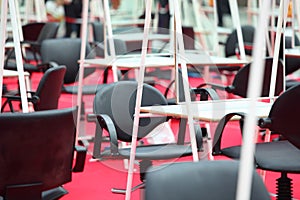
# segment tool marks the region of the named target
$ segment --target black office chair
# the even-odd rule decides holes
[[[25,64],[24,69],[25,71],[32,72],[41,71],[37,68],[32,67],[40,63],[40,53],[41,44],[44,40],[54,38],[56,38],[59,26],[59,23],[55,22],[49,22],[44,24],[40,31],[36,41],[28,40],[21,41],[21,46],[26,50],[24,55],[23,56],[25,63],[30,63],[34,60],[33,66],[28,65],[27,67]],[[16,66],[14,62],[10,62],[8,61],[15,58],[15,56],[14,49],[11,49],[7,54],[7,65],[5,65],[6,70],[7,69],[16,70]]]
[[[118,56],[124,55],[128,54],[127,46],[125,41],[118,39],[113,39],[115,51],[115,54]],[[104,58],[105,56],[105,45],[103,41],[101,42],[95,41],[93,44],[94,50],[97,57]],[[103,83],[108,83],[108,79],[109,71],[112,69],[108,67],[104,69],[103,76]],[[122,75],[124,75],[126,79],[128,74],[127,74],[129,70],[118,70],[118,78],[121,79],[122,79]],[[108,47],[107,49],[107,53],[110,57],[110,44],[109,39],[107,39],[107,43]]]
[[[285,74],[288,75],[292,74],[300,68],[300,60],[299,58],[286,56],[285,59]],[[299,46],[300,46],[300,42],[298,37],[295,33],[294,40],[294,45],[293,44],[292,37],[285,37],[285,47],[286,49],[293,48],[293,46]],[[299,82],[299,81],[295,79],[290,79],[286,80],[286,87],[287,89],[300,83]],[[279,55],[281,59],[283,55],[282,48],[283,44],[282,46],[281,44],[279,54]]]
[[[98,21],[94,21],[93,23],[92,21],[93,35],[93,41],[95,42],[102,43],[104,40],[104,26],[102,22]]]
[[[105,45],[104,42],[104,27],[103,23],[99,22],[100,21],[96,21],[92,23],[93,31],[93,37],[94,39],[92,43],[91,43],[93,48],[95,48],[95,50],[96,56],[104,58]],[[116,55],[123,55],[128,53],[126,42],[122,40],[116,39],[114,37],[113,42],[114,40],[115,51]],[[109,56],[110,54],[109,39],[107,39],[107,43],[108,47],[107,50]]]
[[[232,31],[232,32],[227,38],[224,45],[225,47],[224,46],[225,57],[229,57],[234,56],[240,57],[240,52],[238,44],[237,30],[236,29]],[[252,49],[254,39],[255,29],[253,26],[249,25],[245,25],[241,26],[242,36],[243,34],[243,40],[244,44],[245,54],[251,56],[253,48]]]
[[[174,85],[176,82],[176,80],[171,81],[164,92],[164,96],[167,98],[168,104],[169,105],[175,105],[179,103],[180,102],[185,102],[184,87],[183,83],[184,85],[183,79],[182,72],[179,68],[178,73],[178,79],[177,84],[178,90],[178,94],[177,94],[176,93],[174,98],[168,98],[171,92],[171,88],[175,86]],[[219,96],[215,90],[211,88],[203,87],[195,88],[189,87],[191,99],[193,101],[197,100],[204,101],[209,99],[214,100],[218,100],[220,99]],[[178,95],[179,95],[177,99],[176,95]],[[178,99],[178,103],[177,101]]]
[[[42,77],[36,90],[37,91],[27,91],[28,95],[27,100],[32,103],[35,111],[47,110],[54,109],[58,108],[59,99],[61,94],[61,90],[63,85],[63,81],[66,70],[66,66],[54,66],[45,71]],[[7,94],[2,97],[6,99],[2,105],[1,112],[3,112],[6,106],[9,105],[10,111],[14,112],[15,110],[13,106],[13,102],[20,102],[21,98],[20,94],[12,92],[12,94]]]
[[[55,63],[59,65],[63,65],[66,66],[66,73],[64,79],[64,86],[62,92],[73,94],[77,94],[78,89],[77,85],[73,84],[77,82],[79,73],[79,62],[81,50],[81,39],[77,38],[58,38],[54,39],[48,39],[43,41],[41,47],[41,59],[43,64],[50,63]],[[85,85],[83,88],[83,94],[95,94],[97,85]],[[87,42],[86,51],[86,58],[94,58],[95,55],[91,48]],[[84,73],[84,78],[95,72],[95,68],[85,68]]]
[[[81,50],[81,38],[57,38],[55,39],[47,39],[42,42],[41,51],[41,58],[43,65],[54,63],[58,65],[62,65],[66,66],[66,72],[64,78],[64,84],[62,89],[62,93],[72,94],[76,95],[78,93],[78,89],[79,67],[80,67],[79,62]],[[82,90],[82,95],[94,95],[98,87],[102,87],[105,85],[96,83],[92,84],[83,85]],[[90,44],[87,42],[86,51],[86,58],[95,58],[95,52],[91,48]],[[86,78],[95,72],[97,70],[94,68],[84,68],[84,78]],[[84,104],[81,111],[84,115]]]
[[[96,116],[97,120],[96,132],[94,142],[93,157],[100,160],[104,155],[116,158],[130,158],[130,148],[123,148],[119,147],[119,142],[131,142],[132,136],[133,122],[135,107],[136,92],[138,84],[134,81],[122,81],[107,85],[103,90],[98,90],[94,100],[94,115]],[[164,160],[186,156],[189,156],[193,153],[189,144],[161,144],[157,145],[147,145],[137,146],[135,159],[140,160],[140,177],[141,181],[144,181],[144,173],[148,167],[152,165],[152,160]],[[155,88],[144,83],[143,89],[142,106],[161,105],[166,105],[167,102],[163,95]],[[138,140],[142,140],[157,126],[167,121],[167,117],[158,117],[148,118],[140,118],[140,124],[138,128]],[[110,141],[109,151],[104,150],[101,148],[103,135],[103,130],[107,130],[109,135]],[[202,141],[201,131],[198,125],[195,124],[199,150],[200,149]],[[118,189],[111,190],[116,193],[124,193],[126,190]],[[133,190],[143,187],[143,184],[133,188]]]
[[[148,200],[167,200],[165,199],[180,200],[185,199],[194,200],[203,199],[208,200],[225,199],[230,200],[236,198],[236,194],[238,175],[239,163],[235,161],[218,160],[218,161],[183,162],[166,164],[156,167],[152,167],[146,172],[145,199]],[[253,170],[252,180],[251,199],[254,200],[270,200],[270,197],[266,188],[260,176]]]
[[[269,129],[271,132],[283,135],[287,140],[272,142],[257,143],[255,153],[254,159],[256,167],[260,169],[281,173],[281,177],[277,179],[277,199],[292,199],[292,180],[286,175],[289,173],[300,173],[300,139],[298,131],[299,124],[298,115],[300,111],[299,101],[300,97],[300,84],[287,90],[282,94],[278,98],[274,103],[267,118],[258,119],[258,126],[264,129]],[[226,127],[226,125],[232,117],[238,115],[242,117],[241,121],[246,116],[242,113],[231,113],[224,116],[217,126],[213,142],[213,155],[223,155],[237,160],[240,156],[241,146],[230,146],[223,149],[222,145],[223,132]]]
[[[84,168],[86,149],[80,146],[75,146],[76,129],[74,117],[77,111],[75,107],[61,110],[51,110],[28,113],[2,113],[0,116],[1,135],[0,148],[1,153],[0,156],[1,163],[0,168],[0,195],[5,200],[17,200],[21,199],[44,200],[55,200],[69,193],[62,186],[72,180],[72,172],[82,172]],[[74,150],[76,150],[76,159],[73,167]]]
[[[218,85],[220,84],[208,83],[204,83],[199,85],[198,88],[201,88],[205,86],[209,86],[217,90],[222,90],[235,95],[242,97],[247,97],[247,93],[248,85],[249,74],[252,63],[248,63],[237,72],[234,78],[232,85],[228,86]],[[265,67],[263,83],[263,88],[261,93],[261,97],[268,97],[269,95],[271,76],[273,60],[274,59],[270,57],[266,57],[268,58],[265,58],[265,63],[264,65]],[[275,94],[273,95],[278,96],[283,90],[283,81],[284,77],[283,70],[283,65],[280,59],[278,62],[278,66],[276,80]]]
[[[31,22],[33,23],[28,23],[23,25],[22,28],[23,35],[24,41],[37,41],[42,29],[46,23],[44,22]]]
[[[236,57],[240,60],[240,51],[238,43],[237,31],[235,28],[228,36],[226,39],[225,43],[219,42],[220,44],[224,46],[224,51],[225,57]],[[244,25],[240,27],[242,32],[243,37],[245,54],[249,56],[252,56],[253,43],[254,39],[255,29],[253,26],[249,25]],[[232,78],[235,74],[241,67],[239,66],[229,66],[231,67],[225,66],[218,66],[218,69],[222,75],[223,75],[228,79]]]

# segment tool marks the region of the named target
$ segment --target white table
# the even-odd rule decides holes
[[[180,59],[184,59],[187,63],[187,65],[202,66],[242,66],[248,62],[248,61],[222,57],[210,56],[204,54],[198,53],[200,54],[194,53],[186,53],[185,58],[177,58]],[[105,67],[110,67],[115,64],[119,68],[139,68],[141,59],[139,55],[130,55],[128,56],[119,56],[114,59],[104,59],[100,58],[92,59],[85,59],[84,62],[87,66],[96,67],[94,66]],[[145,62],[145,67],[166,67],[175,65],[175,59],[167,54],[163,54],[160,57],[159,54],[155,54],[154,56],[148,55]]]
[[[118,39],[122,40],[126,42],[142,42],[144,37],[143,32],[138,32],[140,33],[120,34],[114,34],[113,37],[114,39]],[[170,40],[170,35],[168,34],[162,34],[150,33],[148,39],[150,41],[157,40],[166,41],[166,42]]]
[[[111,25],[115,27],[129,26],[144,25],[145,20],[143,19],[112,19]]]
[[[229,113],[235,112],[239,112],[248,113],[248,105],[251,99],[230,99],[224,100],[202,101],[192,102],[191,107],[193,118],[201,121],[210,122],[216,122]],[[176,105],[154,106],[141,107],[141,112],[158,115],[175,116],[173,117],[187,118],[186,105],[183,103]],[[258,101],[257,104],[256,117],[267,117],[272,106],[272,103]],[[233,120],[239,120],[238,116],[237,118],[233,118]]]
[[[249,62],[245,60],[240,60],[232,58],[219,57],[215,56],[209,56],[202,52],[197,53],[193,52],[189,52],[187,51],[184,58],[177,57],[180,63],[180,59],[185,59],[187,66],[194,66],[198,67],[200,66],[204,67],[204,76],[205,80],[209,80],[209,68],[212,67],[222,66],[227,67],[234,66],[238,66],[242,67],[245,64]],[[85,67],[100,67],[104,68],[111,67],[115,66],[116,68],[135,69],[139,69],[141,60],[140,55],[127,55],[123,56],[118,56],[114,59],[103,59],[99,58],[93,59],[85,59],[84,61]],[[168,54],[157,54],[153,55],[149,55],[146,57],[145,64],[145,68],[152,68],[175,67],[175,59]],[[118,77],[115,74],[114,77]],[[230,82],[229,80],[226,82]]]
[[[300,48],[299,47],[295,47],[297,48],[285,49],[285,56],[288,57],[300,58]]]
[[[224,100],[204,101],[192,102],[190,106],[190,111],[192,113],[194,120],[198,120],[202,122],[217,122],[221,120],[226,114],[236,112],[249,113],[249,106],[250,99],[231,99],[229,100]],[[183,123],[187,122],[188,115],[187,114],[186,105],[183,103],[176,105],[154,106],[141,107],[140,110],[141,112],[140,117],[159,116],[168,116],[177,117],[183,119]],[[255,115],[260,118],[267,117],[269,113],[273,103],[261,102],[257,102],[256,111]],[[178,136],[178,142],[183,144],[185,136],[185,125],[180,125]],[[214,159],[211,152],[212,148],[212,141],[209,139],[207,145],[207,149],[208,153],[207,155],[210,160]],[[213,138],[211,135],[210,129],[207,129],[208,138]],[[237,116],[230,120],[238,120],[241,118]],[[209,128],[208,124],[206,127]]]

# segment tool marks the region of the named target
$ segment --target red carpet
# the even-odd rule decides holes
[[[111,193],[110,189],[114,187],[119,188],[126,188],[127,174],[122,160],[109,160],[98,162],[90,162],[91,155],[89,154],[87,157],[84,173],[74,173],[72,182],[65,185],[65,187],[70,193],[62,198],[64,200],[111,200],[125,199],[125,195],[115,194]],[[239,143],[240,137],[238,124],[234,122],[230,124],[230,125],[226,131],[227,136],[224,145],[230,145]],[[279,177],[279,173],[274,173],[268,172],[267,174],[265,183],[269,191],[274,194],[276,191],[275,179]],[[76,97],[74,98],[70,95],[62,94],[59,106],[61,108],[68,107],[75,105]],[[298,189],[300,186],[300,175],[290,175],[294,182],[294,198],[300,199],[300,190]],[[85,106],[88,113],[92,111],[93,97],[84,97]],[[94,135],[94,125],[86,122],[85,127],[80,127],[85,130],[85,134],[90,135]],[[15,89],[17,81],[16,79],[8,79],[3,81],[8,84],[8,89]],[[39,80],[40,76],[39,74],[35,74],[32,78],[33,89],[35,88]],[[134,191],[131,199],[136,200],[140,199],[140,191]],[[138,174],[135,174],[133,186],[140,183]],[[191,156],[181,160],[192,160]],[[92,143],[89,147],[89,152],[92,152]],[[215,159],[227,159],[222,157],[215,157]],[[174,125],[172,128],[176,128]]]

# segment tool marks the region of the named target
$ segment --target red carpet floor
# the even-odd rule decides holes
[[[95,161],[90,161],[93,144],[90,142],[89,149],[89,154],[86,161],[85,169],[83,173],[74,173],[72,182],[67,184],[64,186],[69,192],[69,194],[63,197],[62,200],[113,200],[124,199],[125,195],[115,194],[111,193],[111,188],[115,187],[118,188],[126,188],[127,175],[126,168],[125,170],[123,160],[109,160],[93,162]],[[239,128],[237,123],[232,123],[226,131],[228,134],[228,138],[224,145],[238,144],[240,140]],[[265,183],[271,194],[275,194],[276,190],[275,179],[279,177],[279,173],[275,173],[267,172]],[[61,108],[68,107],[75,105],[76,99],[70,95],[62,94],[59,106]],[[294,198],[300,199],[300,175],[290,175],[294,182]],[[89,135],[94,135],[94,125],[90,123],[84,123],[86,124],[80,128],[84,131],[80,134]],[[92,110],[93,97],[84,97],[85,107],[87,112],[91,112]],[[16,88],[17,79],[8,79],[3,81],[8,84],[9,89],[13,89]],[[37,74],[32,77],[32,87],[35,88],[41,75]],[[136,200],[140,199],[140,191],[134,191],[131,199]],[[135,173],[133,186],[140,183],[138,174]],[[192,161],[191,156],[177,161]],[[227,159],[223,157],[215,157],[215,159]],[[138,169],[137,165],[135,169]]]

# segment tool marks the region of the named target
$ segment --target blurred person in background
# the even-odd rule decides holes
[[[72,34],[75,33],[75,37],[80,37],[80,22],[82,10],[82,0],[64,0],[64,4],[65,20],[65,27],[66,29],[65,33],[65,37],[72,37]]]

